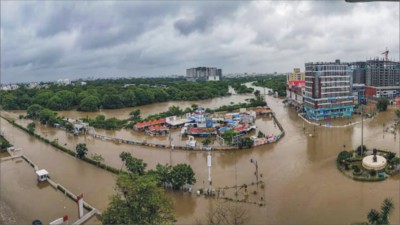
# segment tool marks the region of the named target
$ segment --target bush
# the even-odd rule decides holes
[[[347,151],[344,151],[340,152],[337,158],[337,163],[340,164],[344,161],[342,160],[345,160],[352,157],[352,153],[351,153]]]
[[[359,156],[361,155],[361,148],[361,144],[360,146],[357,147],[356,151]],[[363,146],[362,150],[363,148],[363,153],[364,155],[367,150],[366,146],[364,145],[362,145]]]
[[[375,170],[370,170],[372,171],[369,171],[371,177],[375,177],[377,173],[376,172]]]

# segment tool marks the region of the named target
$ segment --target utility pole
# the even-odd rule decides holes
[[[362,121],[361,126],[362,124],[361,135],[361,155],[363,155],[363,128],[364,112],[364,106],[362,103],[361,108],[361,113]]]
[[[212,150],[209,150],[208,153],[207,158],[208,174],[208,180],[209,184],[208,193],[210,196],[212,193],[212,185],[211,170],[212,161],[212,157],[210,151]]]
[[[173,139],[170,133],[169,134],[169,138],[170,152],[170,164],[172,167],[172,147],[173,149],[172,143]]]

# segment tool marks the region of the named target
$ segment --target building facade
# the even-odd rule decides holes
[[[353,78],[352,82],[355,83],[361,84],[365,84],[366,82],[366,62],[354,62],[350,65],[353,72],[352,75],[353,75],[352,79]]]
[[[188,81],[207,80],[212,80],[216,81],[221,80],[222,76],[222,69],[220,69],[213,67],[197,67],[195,68],[191,68],[186,70],[186,78]]]
[[[299,108],[299,109],[302,108],[303,102],[303,98],[305,90],[305,82],[306,81],[302,80],[293,81],[288,81],[286,89],[286,95],[289,102],[289,104]]]
[[[350,65],[345,63],[340,63],[340,59],[334,62],[320,63],[305,63],[305,89],[303,98],[304,102],[304,108],[309,118],[316,120],[320,120],[341,117],[349,117],[352,115],[354,108],[354,97],[352,94],[352,71]]]
[[[356,104],[360,104],[365,98],[365,84],[359,84],[353,83],[352,88],[352,93],[354,97],[354,103]]]
[[[305,80],[305,73],[300,71],[300,68],[294,68],[292,72],[288,74],[288,79],[287,79],[288,81],[301,80]]]
[[[368,86],[376,89],[375,94],[371,97],[376,97],[381,98],[379,97],[395,98],[396,96],[400,97],[400,63],[383,59],[375,59],[373,60],[368,60],[366,63],[366,80],[365,84]]]

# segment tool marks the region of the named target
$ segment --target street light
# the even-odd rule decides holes
[[[250,162],[254,164],[256,169],[255,176],[256,176],[257,186],[258,184],[259,177],[258,170],[258,164],[256,160],[250,159]]]

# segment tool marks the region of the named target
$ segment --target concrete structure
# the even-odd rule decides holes
[[[334,62],[308,63],[305,64],[306,71],[305,84],[305,90],[303,98],[304,102],[304,107],[308,117],[316,120],[320,120],[339,117],[349,117],[352,115],[354,108],[354,98],[352,95],[352,72],[349,64],[341,63],[339,59]]]
[[[365,169],[379,171],[379,170],[383,170],[386,166],[387,162],[387,160],[382,156],[377,155],[376,157],[376,161],[374,161],[374,155],[370,155],[365,157],[364,157],[362,161],[362,165]]]
[[[196,68],[191,68],[186,70],[186,79],[189,81],[205,80],[209,80],[216,81],[221,80],[222,76],[222,69],[214,68],[216,67],[198,67]]]
[[[400,96],[400,62],[396,62],[383,59],[376,59],[372,60],[368,60],[366,63],[366,78],[365,83],[367,86],[375,88],[376,90],[373,95],[367,94],[372,97],[376,97],[380,98],[381,97],[394,98]]]
[[[362,62],[362,61],[360,62],[352,62],[350,66],[353,72],[352,82],[355,83],[361,84],[365,84],[366,82],[366,62]]]
[[[353,83],[352,88],[352,94],[354,97],[354,103],[356,104],[360,104],[365,97],[365,84],[359,84]]]
[[[288,81],[301,80],[305,80],[305,73],[300,71],[300,68],[295,68],[294,67],[293,72],[292,72],[287,75],[287,79]]]
[[[297,107],[301,107],[304,101],[303,102],[303,97],[305,90],[305,81],[303,80],[291,80],[293,81],[288,81],[286,89],[287,98],[289,101],[289,103]]]
[[[57,82],[58,85],[63,86],[67,86],[71,84],[71,81],[68,79],[59,79]]]

